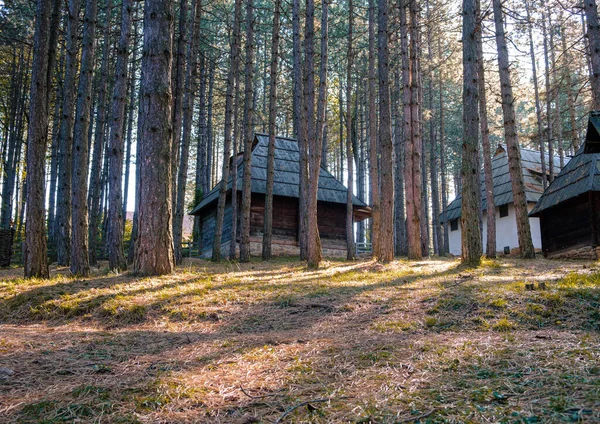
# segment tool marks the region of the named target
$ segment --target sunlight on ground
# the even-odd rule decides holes
[[[414,262],[399,260],[385,266],[367,260],[355,262],[327,261],[320,270],[309,270],[294,258],[282,258],[269,262],[215,264],[190,259],[172,276],[140,279],[129,274],[115,275],[100,267],[89,279],[67,277],[67,268],[53,268],[51,280],[22,280],[20,268],[0,271],[0,416],[11,422],[205,422],[210,423],[291,422],[505,422],[600,421],[600,274],[593,263],[506,259],[485,261],[480,269],[463,269],[456,260],[436,259]]]

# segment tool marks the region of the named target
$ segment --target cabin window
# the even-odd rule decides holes
[[[458,219],[455,219],[451,221],[450,224],[451,231],[457,231],[458,229]]]
[[[508,204],[503,205],[499,206],[499,214],[500,218],[507,217],[509,214],[508,208]]]

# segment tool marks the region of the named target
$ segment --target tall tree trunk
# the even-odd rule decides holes
[[[561,39],[562,53],[564,57],[563,72],[567,93],[567,103],[569,116],[569,120],[571,128],[571,140],[572,148],[576,153],[579,148],[579,139],[575,111],[572,79],[570,66],[572,58],[570,54],[570,50],[567,48],[566,37],[564,33],[565,28],[563,27],[561,31]]]
[[[232,152],[233,162],[232,183],[231,214],[232,212],[231,225],[231,235],[229,253],[229,259],[233,261],[236,257],[236,250],[237,244],[239,207],[238,206],[238,150],[239,152],[238,142],[240,133],[239,122],[240,85],[240,78],[236,77],[234,93],[233,132],[233,145]],[[240,12],[240,22],[241,20],[241,10]]]
[[[487,111],[487,103],[485,87],[485,74],[483,54],[482,31],[481,16],[479,16],[478,27],[476,34],[477,47],[479,112],[481,136],[481,142],[483,153],[484,177],[487,209],[486,210],[487,228],[486,251],[486,257],[491,259],[496,257],[496,220],[492,165],[492,156],[489,135],[489,131]]]
[[[419,117],[419,77],[420,69],[418,53],[419,28],[418,15],[418,5],[414,2],[410,2],[410,49],[408,49],[408,42],[404,41],[407,48],[403,48],[403,58],[404,114],[405,152],[405,190],[407,221],[408,259],[420,260],[422,256],[421,235],[422,193],[421,160],[422,144]],[[407,39],[406,7],[405,3],[401,6],[400,15],[402,38]]]
[[[318,248],[320,256],[320,239],[317,245],[314,233],[319,230],[315,225],[315,216],[311,216],[313,211],[311,207],[311,186],[314,181],[310,181],[311,171],[311,161],[310,157],[316,134],[314,102],[315,94],[314,57],[314,0],[306,0],[305,21],[304,52],[303,93],[304,99],[302,111],[301,135],[299,139],[300,173],[300,188],[299,207],[300,229],[300,241],[301,259],[307,259],[309,267],[315,267],[314,258],[314,251]],[[316,216],[316,206],[314,210]]]
[[[314,75],[314,4],[313,0],[307,0],[305,44],[305,71],[304,90],[305,94],[304,103],[304,114],[303,118],[307,123],[307,138],[306,146],[308,150],[308,175],[306,195],[304,200],[307,204],[301,204],[300,208],[305,210],[307,226],[307,243],[306,247],[308,267],[317,269],[322,259],[322,252],[317,219],[318,186],[322,149],[322,142],[327,89],[327,69],[328,5],[327,0],[323,1],[323,6],[321,26],[321,60],[319,92],[317,116],[315,116],[314,105],[315,80]]]
[[[71,272],[75,275],[85,276],[89,275],[88,240],[88,221],[87,184],[89,152],[88,147],[89,131],[91,127],[90,123],[95,47],[95,27],[97,11],[97,0],[86,0],[82,46],[82,51],[76,113],[74,129],[73,163],[78,165],[72,167],[72,222],[70,268]]]
[[[546,115],[547,124],[546,139],[548,146],[548,182],[551,183],[554,179],[554,157],[553,134],[552,102],[552,92],[550,80],[550,73],[548,44],[548,40],[546,28],[546,15],[544,10],[542,10],[542,19],[543,41],[545,68],[546,109],[547,117]],[[542,6],[545,10],[545,2],[542,0]]]
[[[246,10],[246,46],[245,69],[245,93],[244,120],[245,124],[244,133],[244,163],[242,201],[240,257],[241,262],[250,262],[250,222],[251,200],[251,159],[253,139],[254,101],[253,102],[254,91],[254,0],[248,0]]]
[[[55,93],[54,112],[52,130],[51,158],[50,169],[49,205],[48,216],[48,234],[50,246],[50,255],[51,261],[54,261],[56,256],[56,233],[55,229],[56,215],[55,208],[56,204],[58,165],[58,150],[60,119],[60,110],[61,102],[59,101],[63,88],[62,80],[64,68],[64,51],[61,51],[61,57],[59,66],[56,73],[56,77],[58,81]]]
[[[177,41],[176,55],[173,72],[172,90],[173,94],[173,100],[172,117],[173,125],[172,152],[171,156],[172,162],[171,166],[172,184],[172,204],[174,208],[177,203],[177,195],[178,171],[180,146],[182,126],[182,119],[184,96],[184,83],[186,76],[186,49],[188,41],[187,35],[188,27],[187,21],[188,9],[188,0],[181,0],[179,14],[179,31]],[[175,244],[175,257],[178,264],[181,260],[178,254],[179,247]],[[174,228],[174,236],[176,231]]]
[[[77,30],[81,5],[81,0],[69,0],[68,7],[66,41],[66,66],[64,80],[64,87],[62,99],[62,110],[59,141],[59,176],[57,198],[57,259],[58,265],[65,266],[69,264],[71,247],[71,223],[72,203],[71,199],[72,181],[72,167],[73,135],[75,100],[75,80],[78,67],[77,61],[79,48],[77,42],[78,34]]]
[[[115,73],[115,80],[111,110],[109,147],[108,151],[109,163],[109,177],[110,195],[109,199],[108,238],[107,244],[109,264],[110,269],[116,271],[122,271],[127,269],[123,246],[123,227],[124,221],[123,214],[122,185],[123,171],[124,137],[123,131],[124,126],[128,78],[128,63],[132,14],[132,0],[122,0],[121,15],[121,30],[117,53],[117,61]]]
[[[347,260],[355,260],[355,247],[353,225],[354,220],[353,209],[353,201],[352,196],[354,183],[353,176],[354,172],[352,147],[353,137],[356,138],[356,134],[353,134],[352,127],[353,123],[352,118],[352,92],[353,60],[353,18],[354,12],[353,1],[349,0],[348,25],[347,67],[346,84],[346,145],[347,147],[346,152],[348,173],[347,180],[346,213],[346,228],[347,250]]]
[[[544,191],[547,187],[548,183],[546,169],[546,158],[543,138],[542,121],[542,116],[537,75],[537,69],[535,52],[532,31],[532,25],[529,5],[527,0],[525,0],[525,5],[529,38],[530,56],[532,68],[532,76],[534,88],[535,99],[536,121],[538,133],[537,136],[539,144],[542,176],[542,183]]]
[[[175,260],[177,264],[181,264],[182,260],[183,222],[185,210],[185,199],[189,159],[189,154],[195,97],[197,82],[197,72],[199,51],[200,25],[202,0],[192,0],[192,24],[189,44],[187,54],[187,65],[185,81],[185,92],[183,104],[183,128],[177,178],[177,188],[173,230],[174,238],[174,242]]]
[[[557,145],[561,171],[564,166],[564,155],[563,126],[562,115],[560,103],[560,87],[555,52],[554,29],[550,18],[551,12],[549,8],[546,9],[549,17],[549,23],[550,39],[549,43],[551,59],[552,73],[552,77],[554,85],[553,94],[556,104],[555,109],[556,113],[557,131]]]
[[[98,233],[101,222],[101,176],[103,160],[102,155],[105,149],[106,139],[105,135],[106,131],[107,103],[108,66],[110,42],[110,21],[112,5],[112,0],[107,0],[105,15],[104,34],[100,81],[98,91],[98,101],[94,139],[94,147],[90,179],[90,188],[88,197],[89,211],[89,259],[90,265],[97,266],[97,256],[99,237]]]
[[[405,208],[404,183],[403,173],[404,165],[404,145],[405,141],[402,133],[403,129],[403,119],[400,114],[402,102],[402,98],[400,94],[400,88],[402,85],[400,74],[396,69],[396,98],[394,110],[395,120],[395,135],[394,139],[395,157],[395,181],[394,186],[395,192],[394,197],[395,219],[395,254],[398,256],[404,256],[407,254],[406,231]]]
[[[272,239],[273,209],[273,195],[275,167],[275,141],[276,131],[277,97],[278,59],[279,46],[280,14],[281,0],[275,0],[273,20],[270,74],[269,101],[269,107],[268,128],[269,140],[267,162],[267,176],[265,202],[264,228],[262,246],[262,256],[263,260],[270,260],[272,256],[272,251],[271,247]],[[230,172],[228,166],[229,161],[227,157],[227,168],[223,165],[223,174]],[[222,187],[223,199],[225,190]],[[226,181],[223,186],[226,188]],[[237,44],[236,40],[233,44]],[[326,9],[326,2],[324,6]]]
[[[478,88],[477,31],[479,12],[477,5],[477,0],[463,0],[463,34],[462,38],[463,52],[463,131],[461,177],[463,182],[462,195],[462,214],[461,218],[462,234],[462,263],[472,266],[478,266],[481,260],[482,250],[480,227],[480,194],[478,156],[479,133]]]
[[[381,232],[380,227],[381,223],[380,208],[379,181],[379,167],[378,154],[379,152],[377,130],[376,90],[375,55],[375,0],[369,0],[368,21],[369,42],[368,57],[369,66],[368,73],[368,136],[370,149],[369,154],[369,165],[370,197],[372,205],[371,232],[371,238],[373,257],[379,259],[380,257],[380,236]]]
[[[142,60],[142,75],[140,83],[140,131],[137,138],[140,144],[139,169],[140,174],[139,189],[138,235],[136,243],[134,270],[139,275],[158,275],[171,273],[174,267],[171,206],[171,153],[172,149],[171,80],[173,25],[173,6],[170,0],[146,0],[144,11],[144,40]]]
[[[393,260],[394,250],[393,237],[389,237],[393,232],[394,191],[393,168],[393,148],[391,128],[391,118],[388,52],[388,7],[387,0],[378,0],[379,15],[378,38],[379,80],[379,140],[381,157],[386,159],[381,161],[380,222],[379,252],[378,261],[389,262]]]
[[[528,259],[535,258],[535,251],[533,245],[529,221],[521,163],[521,158],[516,130],[516,121],[514,105],[514,100],[510,78],[509,58],[504,28],[501,0],[493,0],[495,26],[501,89],[504,129],[512,188],[516,219],[518,239],[522,257]]]
[[[45,166],[44,166],[48,132],[48,93],[50,89],[48,82],[50,43],[50,37],[49,30],[52,11],[52,0],[37,0],[34,40],[34,55],[32,69],[29,117],[37,117],[31,120],[28,127],[27,170],[27,221],[24,264],[24,274],[26,278],[36,277],[43,278],[49,277],[44,213],[45,209]]]
[[[587,36],[589,45],[592,73],[590,76],[591,80],[593,105],[593,110],[600,110],[600,23],[598,17],[597,6],[595,0],[583,0],[588,29]]]
[[[127,127],[126,131],[127,135],[125,159],[124,189],[123,190],[123,216],[125,222],[126,221],[129,196],[129,183],[130,175],[133,134],[133,118],[137,99],[135,87],[137,64],[137,60],[135,48],[137,45],[137,22],[133,19],[133,41],[132,58],[128,86],[129,99],[128,102],[126,123],[127,121]],[[137,16],[137,4],[132,12],[134,18]],[[133,245],[132,240],[130,240],[130,245]]]

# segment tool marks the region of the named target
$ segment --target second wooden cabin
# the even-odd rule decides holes
[[[277,136],[275,143],[275,170],[274,181],[272,250],[274,255],[299,255],[298,231],[299,223],[299,150],[296,140]],[[321,167],[318,185],[318,227],[324,255],[332,257],[342,257],[346,255],[346,208],[347,188],[325,169]],[[267,157],[269,136],[256,133],[252,149],[251,164],[251,207],[250,240],[251,254],[260,255],[262,251],[262,240],[264,225],[264,212],[267,172]],[[202,257],[209,257],[212,252],[220,182],[202,200],[190,213],[200,218],[200,249]],[[232,184],[231,176],[228,182],[221,248],[223,256],[228,253],[231,239],[232,217]],[[352,196],[354,216],[354,221],[359,222],[371,216],[371,208],[355,196]],[[236,195],[239,212],[242,199],[241,193],[243,177],[243,161],[241,154],[236,157],[233,169],[237,170],[237,191]],[[239,248],[240,213],[238,213],[237,232],[237,243]]]

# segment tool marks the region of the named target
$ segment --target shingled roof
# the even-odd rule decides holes
[[[282,137],[275,137],[275,158],[274,195],[295,198],[299,198],[299,150],[296,140]],[[252,152],[251,175],[251,192],[266,194],[267,164],[267,159],[269,136],[256,133]],[[347,188],[326,170],[321,167],[318,185],[318,201],[346,204]],[[218,200],[219,192],[219,184],[213,188],[193,210],[190,214],[195,215],[205,207]],[[238,191],[242,190],[243,168],[243,160],[237,162]],[[370,209],[364,202],[353,195],[353,205],[364,210],[363,212],[370,213]],[[230,175],[227,188],[231,191],[232,183]]]
[[[595,111],[590,113],[586,138],[584,145],[583,145],[550,185],[531,212],[529,216],[538,216],[541,212],[569,199],[573,198],[590,191],[600,191],[600,112]]]
[[[538,202],[543,192],[541,164],[541,157],[539,151],[521,148],[521,160],[526,198],[528,202]],[[495,207],[512,203],[513,199],[512,187],[508,165],[508,157],[506,151],[496,155],[492,160],[492,170]],[[443,213],[441,215],[441,221],[451,221],[460,217],[462,212],[462,197],[460,193],[448,206],[446,212],[447,216],[446,220]],[[480,180],[482,200],[482,210],[487,210],[487,205],[485,190],[485,178],[483,169],[480,174]],[[559,158],[554,157],[554,169],[560,170],[560,163]],[[546,154],[546,163],[548,163],[548,157]]]

